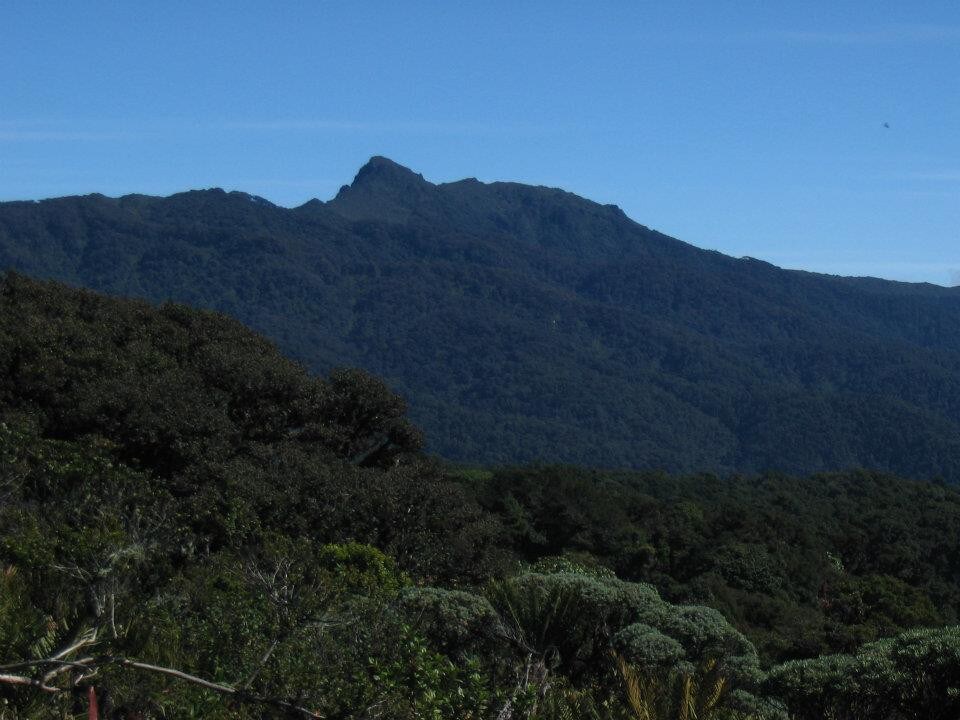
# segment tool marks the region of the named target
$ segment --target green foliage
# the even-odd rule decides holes
[[[406,420],[406,405],[398,396],[394,395],[382,381],[356,369],[342,369],[331,372],[318,414],[323,423],[313,427],[308,426],[307,435],[311,431],[338,455],[360,465],[387,466],[393,464],[403,453],[419,449],[422,444],[421,433]]]
[[[620,581],[615,578],[601,579],[578,573],[567,572],[554,574],[526,573],[494,582],[488,586],[486,594],[512,632],[518,645],[536,657],[545,668],[557,671],[576,680],[583,675],[594,674],[605,666],[609,648],[608,633],[645,613],[653,605],[661,603],[653,587]]]
[[[756,477],[674,476],[555,467],[496,469],[486,481],[472,480],[471,487],[488,510],[500,517],[510,545],[519,559],[560,570],[566,562],[654,585],[669,601],[711,606],[720,611],[754,642],[764,658],[781,660],[855,649],[858,645],[914,627],[943,625],[960,617],[960,584],[956,559],[960,549],[960,492],[948,487],[859,471],[794,478],[772,473]]]
[[[400,606],[403,613],[431,642],[432,646],[455,658],[475,656],[483,652],[490,652],[491,647],[506,636],[507,630],[499,616],[486,598],[468,592],[429,587],[407,589],[402,596]]]
[[[0,358],[10,372],[0,380],[0,696],[13,716],[31,720],[80,715],[88,685],[94,683],[105,718],[424,718],[724,720],[843,717],[858,720],[955,717],[960,640],[956,626],[877,639],[911,626],[942,624],[958,615],[957,547],[960,493],[946,487],[857,472],[796,479],[774,475],[729,478],[534,468],[452,472],[418,453],[419,436],[405,419],[403,404],[381,381],[351,370],[315,379],[230,320],[176,306],[158,309],[11,277],[0,291]],[[754,638],[768,658],[817,657],[776,666],[763,683]]]
[[[634,668],[621,660],[620,666],[626,688],[627,701],[634,716],[639,720],[682,720],[689,717],[707,719],[715,717],[726,688],[726,679],[716,671],[716,663],[710,662],[698,668],[672,669],[652,668]]]
[[[260,717],[264,709],[309,703],[331,717],[352,715],[358,708],[395,706],[396,717],[411,717],[434,702],[382,686],[389,674],[377,675],[376,667],[406,667],[427,647],[417,634],[401,647],[393,641],[405,626],[397,603],[411,579],[461,582],[488,575],[500,561],[496,526],[436,464],[416,454],[420,439],[403,415],[403,404],[381,382],[356,371],[339,371],[326,382],[312,377],[253,334],[225,318],[172,305],[160,309],[10,277],[0,292],[0,359],[9,368],[0,388],[0,567],[6,572],[0,614],[4,655],[37,683],[49,669],[47,656],[77,643],[93,655],[55,675],[63,698],[85,662],[95,662],[98,692],[113,716]],[[423,656],[427,674],[449,691],[456,686],[479,707],[479,680],[432,649]],[[225,703],[223,693],[116,660],[131,657],[138,662],[165,667],[229,688],[234,700]],[[24,684],[13,696],[17,708],[52,708],[42,693]],[[454,707],[444,694],[435,707]]]
[[[664,634],[655,628],[643,623],[633,623],[618,631],[612,638],[611,643],[615,651],[629,664],[644,671],[654,671],[674,668],[685,655],[684,647],[680,642]]]
[[[525,678],[536,677],[534,711],[546,717],[564,717],[575,711],[599,718],[620,712],[647,720],[658,718],[708,717],[722,710],[730,687],[752,689],[761,675],[753,646],[715,611],[705,607],[677,606],[663,601],[651,587],[622,581],[609,574],[585,574],[568,571],[553,573],[524,573],[491,584],[486,590],[515,641],[516,648],[527,657]],[[567,690],[560,694],[550,689],[553,677],[559,677]]]
[[[722,711],[731,686],[746,690],[755,687],[760,674],[756,653],[752,645],[718,613],[710,608],[661,604],[643,617],[648,622],[629,625],[614,636],[612,643],[617,655],[619,668],[624,680],[628,701],[637,718],[666,719],[691,717],[707,719]]]
[[[944,720],[958,717],[960,709],[960,627],[954,626],[930,630],[912,631],[867,645],[854,655],[837,655],[786,663],[771,670],[766,681],[767,690],[785,701],[799,720],[830,718],[848,718],[852,720],[893,720],[897,718]]]
[[[679,641],[684,648],[688,662],[700,663],[715,659],[719,664],[719,669],[729,676],[738,676],[741,680],[750,681],[757,668],[757,654],[751,643],[740,633],[718,612],[711,608],[699,606],[669,606],[664,604],[654,608],[643,616],[645,621],[654,626],[661,632]]]
[[[593,688],[584,689],[571,687],[569,683],[561,678],[551,685],[535,703],[531,703],[526,715],[532,720],[632,720],[630,713],[623,701],[607,692]]]
[[[30,655],[32,651],[43,648],[38,646],[47,645],[55,630],[55,624],[30,602],[30,588],[19,575],[16,566],[6,566],[0,573],[0,656],[6,660],[22,659]]]
[[[148,593],[166,564],[182,556],[183,548],[176,544],[177,518],[169,496],[151,484],[146,476],[118,464],[95,445],[41,439],[28,428],[0,425],[0,451],[5,457],[4,474],[18,478],[9,488],[7,502],[0,509],[0,562],[25,581],[30,590],[30,602],[59,633],[111,619],[111,632],[118,631],[112,618],[136,603],[129,596],[132,587]]]
[[[404,568],[428,578],[484,575],[498,562],[494,545],[495,527],[435,464],[418,457],[419,435],[403,415],[404,403],[379,380],[359,371],[337,371],[325,382],[282,357],[267,341],[223,316],[170,304],[157,309],[144,303],[111,299],[11,275],[0,286],[0,383],[0,420],[8,417],[10,427],[33,426],[37,437],[62,440],[97,456],[88,461],[136,468],[151,491],[176,499],[178,514],[188,526],[182,540],[193,548],[241,548],[280,524],[319,543],[349,541],[372,544],[391,554]],[[57,493],[69,466],[39,481],[36,492]],[[94,511],[106,518],[115,508]]]
[[[293,698],[334,714],[377,702],[388,693],[380,685],[371,657],[381,657],[383,662],[406,662],[392,639],[403,629],[388,607],[407,580],[393,568],[390,560],[377,550],[354,544],[317,547],[306,541],[277,536],[268,539],[254,552],[239,556],[218,554],[178,579],[141,614],[141,633],[136,639],[139,652],[157,664],[176,665],[193,674],[238,688],[260,697]],[[166,713],[197,704],[203,692],[176,693],[164,707]],[[129,697],[115,689],[115,694],[128,702],[144,697],[139,685],[128,688]],[[204,708],[223,704],[215,695],[204,701]],[[155,703],[157,683],[148,697]]]
[[[355,594],[371,597],[394,598],[410,581],[406,574],[398,570],[393,559],[374,547],[354,542],[335,544],[326,544],[312,551],[313,558],[317,565],[330,575],[333,582]]]
[[[599,581],[615,580],[616,576],[612,570],[599,564],[590,556],[583,557],[571,555],[563,556],[547,556],[539,559],[530,566],[529,570],[534,573],[547,574],[574,574],[592,577]]]
[[[467,661],[458,665],[433,649],[407,626],[402,626],[394,639],[400,652],[388,662],[373,661],[371,671],[386,710],[381,716],[391,718],[411,718],[437,720],[452,718],[471,720],[489,717],[496,704],[496,696],[491,690],[477,661]]]

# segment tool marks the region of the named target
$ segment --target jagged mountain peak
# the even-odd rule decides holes
[[[353,219],[372,218],[402,220],[408,216],[412,208],[436,191],[436,186],[428,181],[421,175],[383,156],[373,156],[358,172],[350,185],[344,185],[329,205],[339,213]]]
[[[343,186],[336,197],[341,200],[343,196],[359,193],[375,193],[380,194],[427,187],[436,187],[420,174],[388,158],[381,156],[374,156],[360,168],[351,184]]]
[[[373,156],[357,173],[351,187],[363,186],[372,183],[400,183],[431,184],[420,174],[384,156]]]

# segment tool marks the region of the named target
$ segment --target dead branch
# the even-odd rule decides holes
[[[47,672],[39,679],[27,675],[0,673],[0,684],[32,687],[53,694],[65,692],[97,673],[102,667],[112,665],[167,676],[220,694],[232,696],[241,702],[274,707],[287,713],[311,720],[324,720],[324,716],[287,700],[256,695],[241,688],[211,681],[183,671],[121,657],[86,657],[75,660],[58,659],[91,642],[79,642],[59,652],[53,657],[21,662],[5,666],[6,670],[54,665],[53,669]],[[78,676],[73,678],[69,688],[50,685],[50,681],[69,671],[78,671]]]
[[[6,684],[28,686],[34,687],[49,693],[57,693],[61,691],[60,688],[44,685],[42,681],[29,677],[20,675],[4,674],[0,674],[0,683]]]
[[[111,661],[122,666],[165,675],[179,679],[222,694],[231,695],[244,702],[271,706],[313,720],[324,720],[324,716],[290,702],[275,698],[270,698],[253,695],[228,685],[212,682],[182,671],[123,658],[111,658]]]

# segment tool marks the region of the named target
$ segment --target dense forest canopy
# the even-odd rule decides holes
[[[947,485],[858,471],[797,478],[774,473],[730,476],[598,471],[551,465],[487,469],[447,466],[422,454],[420,433],[406,418],[404,403],[382,381],[361,371],[340,369],[321,379],[281,356],[272,344],[223,315],[167,303],[158,307],[8,274],[0,286],[0,695],[5,715],[33,720],[79,716],[95,700],[107,718],[494,718],[516,720],[680,718],[889,720],[957,717],[960,659],[960,492]]]
[[[471,180],[435,185],[384,158],[373,158],[334,199],[287,210],[247,194],[208,189],[159,198],[134,195],[113,199],[98,195],[0,204],[0,266],[121,295],[182,302],[226,312],[269,336],[285,352],[318,373],[346,365],[371,371],[410,400],[412,421],[425,429],[430,450],[450,460],[474,463],[559,462],[680,472],[813,472],[863,467],[915,477],[960,480],[960,290],[781,270],[762,262],[703,251],[637,224],[614,207],[596,204],[555,189]]]

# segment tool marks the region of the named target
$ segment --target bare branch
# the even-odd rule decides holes
[[[115,665],[136,670],[164,675],[222,694],[231,696],[242,702],[270,706],[310,720],[324,720],[324,716],[287,700],[260,696],[249,693],[245,689],[211,681],[179,670],[119,657],[85,657],[74,661],[58,659],[93,641],[85,640],[62,650],[54,657],[22,662],[6,666],[4,669],[35,667],[46,665],[57,666],[38,679],[23,675],[0,673],[0,684],[26,686],[33,687],[48,693],[64,693],[68,689],[47,684],[60,675],[73,670],[78,671],[77,677],[73,678],[71,684],[74,688],[81,682],[97,674],[103,665]],[[264,656],[264,663],[276,647],[276,642]]]
[[[69,655],[78,650],[93,644],[97,642],[97,630],[94,628],[83,634],[75,643],[57,651],[54,655],[50,656],[49,660],[59,660]]]
[[[59,665],[46,673],[41,680],[45,685],[58,675],[73,669],[89,670],[89,663],[94,661],[94,657],[88,657],[79,659],[75,661],[66,661],[52,660],[43,661],[43,664],[55,663]]]
[[[249,687],[269,660],[280,642],[279,638],[273,641],[256,666],[248,676],[239,686],[240,689],[244,689]]]
[[[84,661],[71,662],[62,660],[67,656],[85,647],[95,644],[97,639],[97,631],[94,629],[86,632],[76,641],[66,647],[59,650],[49,657],[19,662],[0,666],[0,670],[12,670],[54,664],[61,666],[80,665],[85,666]]]
[[[324,716],[290,702],[278,699],[256,696],[227,685],[212,682],[178,670],[121,658],[114,658],[113,661],[122,666],[165,675],[179,679],[222,694],[232,695],[243,701],[276,707],[312,720],[324,720]]]
[[[111,660],[122,666],[166,675],[186,681],[220,693],[233,694],[237,692],[235,688],[225,685],[205,680],[196,676],[175,669],[163,667],[122,658],[112,658]]]
[[[0,674],[0,683],[5,684],[29,686],[37,688],[45,692],[54,693],[61,692],[60,688],[45,685],[42,681],[22,675]]]

